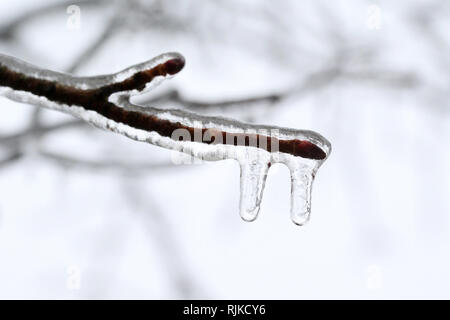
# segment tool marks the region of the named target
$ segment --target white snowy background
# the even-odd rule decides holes
[[[60,1],[5,0],[0,2],[0,51],[46,68],[83,75],[110,73],[168,51],[180,51],[187,59],[185,70],[139,101],[144,102],[159,96],[169,98],[152,103],[160,107],[191,108],[198,113],[225,116],[244,121],[318,131],[331,141],[334,151],[318,173],[313,190],[311,222],[302,228],[294,225],[289,218],[290,194],[289,171],[281,165],[271,167],[259,217],[255,222],[246,223],[238,216],[239,192],[239,166],[231,160],[197,165],[173,166],[172,152],[81,124],[69,116],[0,98],[0,298],[229,298],[233,299],[388,298],[450,298],[450,148],[450,3],[446,1],[242,1],[238,0]],[[79,27],[67,8],[71,3],[80,7]],[[238,103],[243,99],[261,97],[258,103]],[[175,89],[182,99],[173,99],[166,93]],[[179,100],[198,102],[190,105]],[[237,103],[216,104],[233,100]]]

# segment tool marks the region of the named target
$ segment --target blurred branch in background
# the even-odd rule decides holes
[[[16,17],[9,21],[0,25],[0,38],[4,41],[14,41],[16,34],[23,25],[29,22],[34,19],[38,19],[45,18],[45,16],[54,12],[66,11],[66,8],[71,5],[76,5],[86,7],[97,6],[110,3],[113,1],[103,0],[65,0],[45,5],[47,4],[40,5],[34,9],[31,9],[23,13],[19,13]]]

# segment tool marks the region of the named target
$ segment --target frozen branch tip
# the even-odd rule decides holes
[[[78,77],[67,74],[42,69],[13,57],[0,54],[0,94],[13,100],[67,113],[79,118],[99,128],[121,134],[135,140],[150,143],[168,149],[185,153],[204,160],[215,161],[226,159],[234,159],[239,162],[241,169],[240,215],[245,221],[253,221],[258,215],[267,173],[272,163],[284,163],[291,171],[291,220],[301,226],[309,220],[311,201],[311,190],[316,172],[331,152],[331,144],[317,132],[260,125],[254,125],[220,117],[208,117],[184,110],[162,109],[150,106],[142,106],[131,103],[130,97],[150,90],[160,83],[181,71],[185,65],[185,58],[177,53],[167,53],[113,74],[91,77]]]

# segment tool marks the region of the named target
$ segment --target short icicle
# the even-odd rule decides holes
[[[317,167],[308,165],[304,163],[297,163],[291,166],[290,165],[291,183],[291,220],[297,225],[301,226],[306,224],[310,218],[311,208],[311,200],[312,186],[317,169]]]
[[[253,151],[245,152],[246,156],[242,159],[239,159],[241,173],[240,176],[240,215],[243,220],[248,221],[253,221],[257,218],[259,211],[269,167],[270,155],[266,152],[257,152]]]

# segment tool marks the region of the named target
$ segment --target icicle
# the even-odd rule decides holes
[[[248,221],[252,221],[257,218],[259,211],[268,171],[269,169],[270,157],[267,152],[258,152],[257,151],[247,152],[247,156],[245,160],[240,159],[240,168],[241,172],[240,177],[240,215],[243,220]]]
[[[310,168],[307,164],[297,163],[290,168],[291,178],[291,220],[296,224],[301,226],[307,223],[310,217],[311,207],[311,200],[312,186],[314,179],[315,175],[315,171],[314,167]]]

